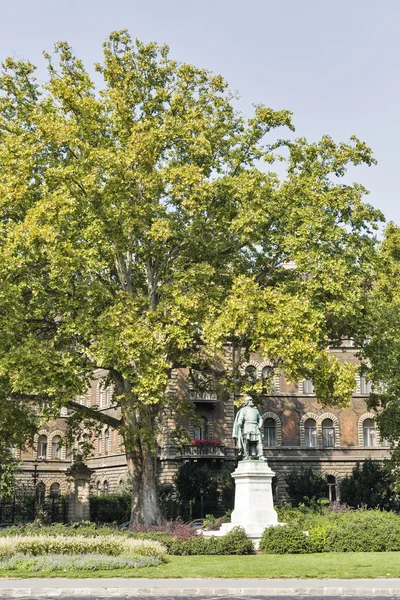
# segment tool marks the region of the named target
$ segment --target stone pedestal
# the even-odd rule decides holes
[[[68,520],[71,522],[90,521],[90,495],[89,485],[92,472],[83,462],[76,462],[66,472],[68,484]]]
[[[235,502],[230,523],[223,524],[219,531],[205,531],[204,535],[208,537],[215,535],[224,535],[237,526],[242,527],[253,541],[257,549],[263,532],[266,527],[279,525],[277,514],[273,506],[272,485],[272,479],[275,475],[266,462],[255,460],[240,461],[237,468],[231,475],[235,480]]]

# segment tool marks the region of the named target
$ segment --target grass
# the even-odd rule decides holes
[[[168,556],[168,562],[158,567],[149,567],[137,569],[122,569],[110,571],[99,571],[67,573],[63,572],[48,574],[43,572],[31,573],[24,571],[8,571],[0,570],[0,577],[23,578],[39,577],[100,578],[118,577],[129,578],[269,578],[297,578],[301,579],[312,578],[322,579],[327,578],[353,579],[360,578],[395,578],[400,577],[400,552],[388,552],[384,553],[334,553],[303,555],[267,555],[243,556]]]

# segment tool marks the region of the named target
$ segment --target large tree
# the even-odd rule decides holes
[[[250,350],[256,350],[291,378],[312,377],[320,401],[346,404],[354,386],[354,367],[342,365],[326,351],[330,341],[353,335],[372,280],[376,225],[382,215],[363,201],[364,187],[340,181],[349,164],[373,163],[370,149],[356,138],[338,145],[327,135],[317,142],[278,140],[272,130],[282,127],[292,129],[291,113],[257,105],[252,118],[246,119],[234,109],[234,99],[222,77],[169,58],[168,47],[132,41],[126,32],[113,33],[104,45],[104,59],[93,78],[66,43],[58,43],[53,56],[47,55],[49,81],[40,85],[35,79],[35,67],[28,62],[7,58],[0,80],[0,255],[1,305],[0,374],[5,380],[3,400],[27,411],[37,403],[45,403],[47,416],[68,405],[73,421],[103,421],[118,429],[124,438],[129,472],[133,481],[132,521],[155,523],[160,517],[156,501],[156,433],[166,409],[184,410],[177,398],[168,393],[171,371],[181,367],[189,369],[197,383],[199,372],[212,379],[218,378],[229,393],[246,389],[260,393],[259,384],[242,377],[241,364]],[[120,408],[120,420],[74,402],[98,369],[106,369],[115,388],[114,401]],[[280,148],[288,171],[282,181],[268,169]]]
[[[391,446],[393,463],[398,470],[400,466],[400,338],[400,227],[390,222],[385,229],[383,238],[379,248],[375,279],[371,294],[368,300],[364,329],[368,332],[368,336],[359,340],[359,344],[362,349],[362,357],[364,361],[364,371],[371,384],[371,393],[368,400],[369,406],[377,411],[376,419],[381,435]],[[396,492],[400,491],[399,477],[395,482]]]

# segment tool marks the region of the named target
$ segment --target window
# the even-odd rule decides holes
[[[103,450],[103,437],[101,431],[98,438],[98,454],[102,454]]]
[[[109,492],[108,481],[104,481],[103,486],[103,493],[104,495],[108,495]]]
[[[50,488],[50,497],[53,498],[58,498],[60,495],[60,484],[58,483],[53,483]]]
[[[102,482],[98,481],[96,487],[97,496],[100,496],[101,494],[101,483]]]
[[[368,447],[376,446],[376,433],[375,424],[374,420],[369,418],[364,420],[363,425],[363,446]]]
[[[330,502],[336,502],[337,498],[336,489],[336,478],[332,475],[328,475],[327,478],[328,493],[328,497]]]
[[[36,487],[36,492],[35,497],[36,495],[36,501],[38,504],[42,504],[44,502],[45,498],[45,485],[43,482],[39,482]]]
[[[52,438],[52,449],[51,455],[52,459],[61,459],[61,444],[60,446],[61,440],[61,436],[57,435]]]
[[[322,423],[322,444],[324,448],[334,447],[335,443],[335,432],[333,422],[331,419],[325,419]]]
[[[250,365],[246,367],[245,371],[245,375],[248,381],[250,382],[254,382],[257,380],[257,376],[256,367],[252,365]]]
[[[104,432],[104,451],[106,455],[109,451],[110,449],[110,431],[108,427],[107,427]]]
[[[305,446],[308,448],[317,448],[317,433],[316,420],[310,418],[305,421]]]
[[[313,382],[311,379],[307,379],[303,381],[303,393],[308,394],[314,394],[314,387]]]
[[[208,439],[208,421],[205,417],[201,417],[200,419],[200,423],[195,427],[194,434],[194,438],[200,440],[204,440]]]
[[[105,407],[105,401],[106,391],[104,387],[100,384],[99,387],[99,408],[101,409]]]
[[[41,435],[38,437],[37,448],[37,454],[38,458],[42,458],[45,459],[47,455],[47,436],[45,435]]]
[[[262,369],[262,378],[263,384],[267,386],[269,390],[273,392],[277,390],[276,389],[274,378],[275,371],[273,367],[269,366],[267,366]]]
[[[264,445],[267,447],[276,447],[276,421],[272,418],[267,418],[264,422]]]
[[[360,394],[367,395],[371,393],[371,382],[368,381],[366,372],[365,372],[361,374],[360,379]]]

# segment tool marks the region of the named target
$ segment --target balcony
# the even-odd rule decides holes
[[[225,458],[225,446],[221,444],[211,443],[207,444],[207,440],[205,440],[200,444],[191,444],[185,445],[182,451],[182,458],[211,458],[213,459],[218,458]]]
[[[188,392],[190,398],[193,402],[202,403],[213,404],[213,405],[217,404],[218,400],[216,392],[206,391],[202,391],[190,389]]]

